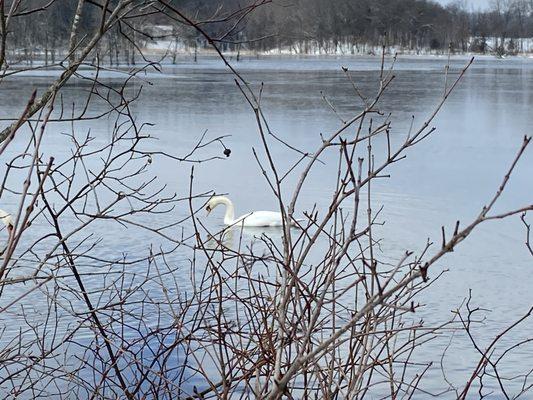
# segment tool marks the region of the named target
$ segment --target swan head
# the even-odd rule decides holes
[[[218,202],[217,201],[217,196],[214,196],[208,201],[205,207],[206,212],[206,216],[208,216],[213,209],[220,203]]]
[[[205,209],[207,213],[207,215],[209,215],[211,211],[219,205],[222,204],[226,204],[226,205],[230,204],[230,202],[228,198],[224,196],[213,196],[207,203],[205,207]]]

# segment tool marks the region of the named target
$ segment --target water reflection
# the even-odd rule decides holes
[[[204,246],[208,249],[215,250],[228,249],[226,250],[237,251],[244,246],[252,246],[260,242],[280,242],[283,236],[283,227],[250,227],[235,225],[226,227],[217,233],[207,235],[207,240]]]

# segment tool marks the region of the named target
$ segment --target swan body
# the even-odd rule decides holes
[[[207,215],[216,207],[221,204],[225,205],[226,209],[224,219],[224,224],[230,226],[237,225],[247,227],[279,227],[283,225],[282,215],[280,212],[268,211],[254,211],[243,215],[235,219],[235,213],[233,204],[226,196],[213,196],[208,202],[205,208],[207,212]],[[292,222],[291,225],[295,225]]]

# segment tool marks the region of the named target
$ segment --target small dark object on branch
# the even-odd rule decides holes
[[[227,157],[229,157],[231,153],[231,150],[229,148],[225,148],[223,154]]]

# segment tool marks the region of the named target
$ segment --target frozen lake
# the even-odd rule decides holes
[[[439,243],[442,224],[451,230],[456,220],[471,221],[497,189],[525,134],[533,135],[533,60],[483,58],[475,62],[433,123],[437,130],[433,136],[408,152],[408,158],[390,168],[391,178],[380,182],[374,189],[375,206],[385,206],[381,218],[385,223],[375,233],[383,239],[382,252],[396,258],[406,250],[422,250],[428,237]],[[137,88],[144,86],[141,98],[133,105],[137,121],[155,124],[146,130],[157,139],[156,148],[177,155],[185,155],[206,129],[209,137],[229,135],[223,142],[232,150],[231,157],[195,165],[195,187],[198,192],[211,190],[228,194],[235,202],[238,214],[255,209],[276,209],[276,203],[253,156],[252,149],[261,146],[253,114],[235,85],[233,77],[217,59],[200,59],[198,63],[183,61],[177,65],[164,65],[162,73],[151,72],[131,85]],[[369,96],[375,93],[380,59],[376,57],[270,58],[245,58],[234,65],[255,88],[263,81],[262,107],[272,130],[295,147],[311,151],[320,144],[320,134],[334,132],[341,124],[323,99],[324,94],[345,120],[360,110],[360,104],[340,66],[348,67],[361,91]],[[533,260],[524,244],[525,230],[517,215],[511,219],[484,224],[439,265],[440,270],[450,269],[420,301],[426,304],[421,316],[430,321],[447,320],[472,289],[473,303],[487,309],[485,326],[476,331],[481,343],[486,344],[503,328],[524,314],[533,304]],[[391,113],[393,142],[404,138],[413,114],[420,125],[439,102],[443,91],[445,58],[400,58],[396,65],[396,78],[382,102],[382,109]],[[42,72],[7,79],[0,84],[0,119],[19,114],[33,88],[44,89],[54,73]],[[533,200],[533,153],[530,148],[519,165],[497,207],[500,211],[530,204]],[[299,204],[300,212],[316,204],[319,209],[329,201],[336,167],[335,158],[330,158],[314,172]],[[469,349],[466,337],[456,337],[445,361],[453,382],[461,386],[480,357]],[[157,158],[154,162],[161,179],[181,196],[187,196],[190,166]],[[511,355],[504,369],[509,376],[532,369],[533,347],[529,346],[519,354]],[[47,154],[68,154],[71,145],[52,134],[67,128],[54,125],[47,134],[44,148]],[[143,237],[134,243],[124,239],[128,232],[117,226],[116,232],[105,232],[113,237],[114,250],[127,253],[142,245]],[[87,82],[73,80],[63,90],[69,101],[82,101],[89,87]],[[99,141],[108,138],[112,123],[104,120],[84,124]],[[298,157],[283,146],[273,146],[273,155],[280,167],[288,167]],[[428,374],[422,387],[435,393],[443,387],[439,367]],[[532,319],[509,336],[507,344],[532,336],[533,323]],[[422,350],[418,357],[438,362],[444,340]],[[221,155],[222,148],[216,144],[201,153],[206,156]],[[218,209],[205,223],[217,227],[222,213]],[[466,63],[467,59],[454,58],[451,65],[454,74]],[[120,73],[109,73],[105,80],[111,84],[121,82]],[[285,183],[286,193],[294,184],[294,179]],[[175,211],[187,215],[188,209]]]

